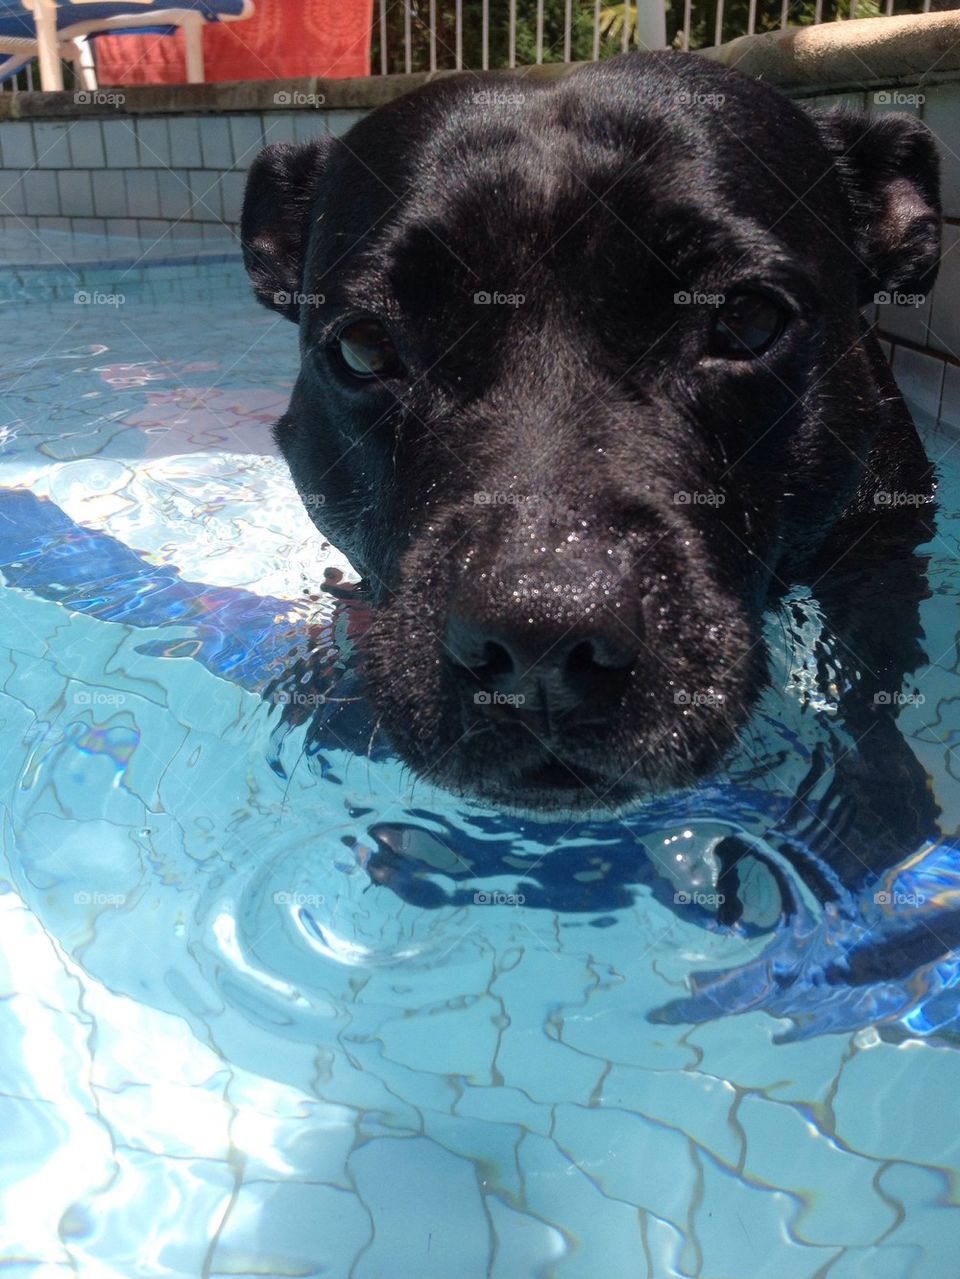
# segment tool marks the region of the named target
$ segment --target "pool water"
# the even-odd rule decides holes
[[[233,244],[147,254],[136,243],[50,236],[42,252],[27,238],[0,272],[4,330],[0,471],[0,755],[2,962],[0,973],[0,1260],[10,1276],[328,1276],[332,1279],[827,1279],[948,1279],[960,1272],[958,962],[948,951],[906,973],[849,986],[824,979],[837,952],[905,928],[883,897],[909,902],[912,924],[934,932],[960,907],[960,679],[957,632],[960,453],[956,438],[929,435],[942,480],[922,620],[928,664],[912,676],[899,730],[929,775],[942,833],[850,899],[826,908],[799,883],[794,923],[779,924],[775,875],[794,876],[766,835],[783,822],[815,751],[849,751],[810,654],[825,637],[815,599],[799,591],[769,628],[777,676],[752,725],[750,755],[714,781],[622,821],[537,825],[452,799],[409,776],[374,734],[353,673],[364,614],[345,560],[314,531],[269,437],[296,372],[296,330],[252,303]],[[716,922],[718,843],[733,831],[757,849],[742,879],[744,918],[732,929]],[[807,803],[830,804],[825,785]]]

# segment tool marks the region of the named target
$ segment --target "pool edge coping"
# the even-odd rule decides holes
[[[920,14],[846,20],[743,36],[716,47],[698,51],[699,55],[800,95],[855,89],[877,84],[934,83],[955,77],[960,68],[960,9]],[[325,77],[198,84],[109,86],[97,91],[0,93],[0,121],[114,118],[129,116],[314,110],[320,116],[333,111],[367,111],[433,81],[454,77],[528,78],[539,81],[558,80],[591,63],[576,62],[545,64],[484,72],[443,70],[334,79]]]

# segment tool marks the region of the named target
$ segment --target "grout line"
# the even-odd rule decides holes
[[[875,333],[879,340],[888,342],[893,350],[902,347],[911,351],[929,356],[949,366],[960,366],[960,357],[929,346],[921,345],[910,339],[897,336],[878,328]]]

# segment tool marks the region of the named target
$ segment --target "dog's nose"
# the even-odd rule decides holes
[[[588,718],[594,708],[598,717],[623,690],[640,649],[640,624],[637,617],[624,621],[613,609],[595,608],[583,617],[570,616],[564,609],[548,617],[508,609],[494,611],[462,601],[450,611],[447,632],[447,652],[464,679],[464,690],[479,708],[494,718],[538,718],[551,725],[554,717],[576,711],[577,720]]]

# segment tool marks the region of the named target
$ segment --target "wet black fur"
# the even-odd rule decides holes
[[[692,55],[626,56],[552,82],[467,75],[441,81],[371,113],[341,139],[267,148],[252,166],[243,215],[244,256],[259,299],[300,323],[301,373],[275,436],[316,523],[365,576],[374,610],[366,662],[370,694],[391,743],[408,764],[446,786],[512,809],[608,811],[709,773],[733,744],[765,680],[761,617],[789,585],[807,581],[835,605],[829,618],[852,648],[871,643],[883,592],[875,568],[917,543],[916,515],[877,507],[878,491],[932,494],[931,468],[860,309],[879,289],[926,290],[939,255],[936,151],[927,130],[909,117],[809,113],[767,86]],[[598,693],[594,718],[487,717],[472,700],[477,685],[450,654],[450,618],[465,609],[477,623],[523,633],[542,652],[573,628],[591,627],[608,643],[624,633],[641,637],[640,655],[617,686]],[[758,362],[727,362],[705,355],[712,308],[676,304],[675,293],[731,294],[738,286],[772,290],[794,314],[781,340]],[[407,370],[403,378],[373,386],[350,381],[332,349],[338,324],[357,312],[384,320]],[[916,662],[916,612],[909,605],[878,664],[886,686]],[[886,752],[894,719],[871,710],[867,678],[861,698]],[[856,610],[846,572],[854,563],[872,586]],[[677,504],[676,493],[722,493],[723,506]],[[525,295],[522,305],[476,305],[476,292]],[[713,704],[690,708],[675,697],[679,691],[716,694]],[[476,492],[513,495],[503,504],[477,504]]]

